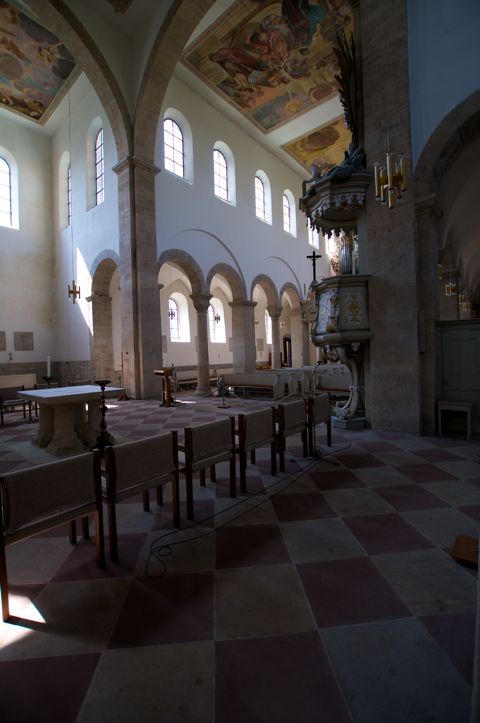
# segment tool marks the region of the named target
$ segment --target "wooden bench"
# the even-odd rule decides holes
[[[247,395],[253,396],[257,393],[266,392],[271,394],[273,399],[278,399],[284,396],[281,381],[281,374],[259,371],[254,372],[239,372],[224,374],[223,379],[226,387],[231,387],[242,390],[244,398]]]

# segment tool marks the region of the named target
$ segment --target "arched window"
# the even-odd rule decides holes
[[[215,343],[225,343],[226,339],[225,325],[224,310],[222,302],[218,298],[212,297],[208,310],[209,332],[210,342]]]
[[[214,192],[217,197],[227,201],[229,197],[228,190],[228,176],[227,172],[228,168],[226,159],[223,153],[216,149],[213,152],[214,174]]]
[[[295,200],[291,191],[287,189],[283,193],[282,197],[283,219],[283,227],[284,231],[296,237],[296,221]]]
[[[255,210],[257,218],[266,221],[265,192],[263,181],[257,176],[255,176]]]
[[[69,164],[67,172],[67,190],[66,188],[67,196],[67,226],[71,226],[72,206],[72,194],[71,171],[71,165]]]
[[[169,297],[168,302],[168,310],[169,322],[170,338],[172,342],[190,342],[190,329],[188,307],[188,302],[186,297],[181,292],[172,292]]]
[[[179,320],[178,307],[176,301],[170,297],[168,300],[168,309],[169,323],[170,339],[173,341],[179,341]]]
[[[257,218],[270,224],[272,223],[271,187],[268,177],[262,170],[258,170],[255,175],[255,210]]]
[[[291,212],[289,200],[284,193],[282,197],[283,211],[283,225],[284,231],[291,233]]]
[[[309,223],[308,224],[307,228],[308,240],[309,244],[313,246],[314,248],[319,249],[319,236],[317,231],[311,227]]]
[[[104,200],[104,149],[103,128],[101,128],[96,136],[95,145],[95,193],[96,205],[100,205]]]
[[[265,311],[265,321],[266,343],[268,344],[272,344],[272,320],[270,315],[266,309]]]
[[[10,166],[4,158],[0,156],[0,225],[10,227],[13,225],[12,207],[12,176]]]
[[[164,120],[164,159],[165,169],[183,178],[185,174],[184,144],[182,131],[177,123],[169,117]]]

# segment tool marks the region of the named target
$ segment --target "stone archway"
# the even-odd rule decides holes
[[[114,356],[114,320],[112,310],[113,306],[112,301],[112,282],[118,269],[117,260],[105,256],[96,260],[92,277],[92,293],[88,300],[92,303],[93,334],[92,347],[92,357],[91,361],[95,379],[107,379],[114,384],[121,382],[120,375],[116,373]],[[116,297],[115,304],[118,312],[118,301]],[[116,329],[119,324],[115,324]]]
[[[281,364],[280,325],[280,317],[282,309],[279,296],[274,283],[270,277],[264,274],[259,274],[252,280],[251,287],[251,297],[253,301],[255,289],[257,286],[261,288],[266,298],[266,308],[271,320],[271,329],[272,333],[271,348],[271,368],[280,368]]]
[[[289,313],[289,337],[291,341],[291,367],[300,367],[307,363],[309,354],[308,345],[308,331],[307,324],[302,319],[301,299],[297,288],[290,281],[282,286],[279,295],[283,311],[286,308],[283,302],[285,297],[288,299]]]
[[[424,433],[435,434],[435,404],[439,394],[438,363],[439,345],[438,341],[437,324],[439,317],[439,303],[438,264],[446,218],[449,214],[449,209],[445,207],[446,197],[441,198],[441,186],[456,164],[480,138],[480,90],[477,90],[445,116],[432,134],[422,150],[415,169],[414,184],[416,203],[416,235],[419,258],[420,340],[421,364],[421,428]]]

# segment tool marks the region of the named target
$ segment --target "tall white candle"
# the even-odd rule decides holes
[[[104,378],[104,353],[100,353],[100,379],[103,380]]]
[[[50,377],[51,375],[51,357],[49,356],[47,356],[47,377]]]

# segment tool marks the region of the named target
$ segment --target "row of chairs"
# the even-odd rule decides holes
[[[9,619],[8,579],[5,550],[9,545],[65,522],[70,524],[70,542],[76,543],[76,519],[82,519],[83,537],[89,538],[88,515],[93,513],[95,517],[97,566],[105,567],[103,501],[107,507],[110,560],[118,561],[116,505],[122,500],[142,492],[144,509],[148,512],[150,503],[149,490],[155,488],[157,504],[163,504],[163,485],[172,482],[172,525],[180,528],[180,503],[179,474],[185,474],[187,519],[194,520],[193,476],[198,471],[201,485],[205,485],[205,473],[209,468],[211,481],[216,482],[215,467],[219,462],[229,461],[229,490],[231,498],[236,496],[236,455],[239,455],[240,485],[242,492],[247,492],[246,478],[247,456],[255,463],[255,450],[269,445],[271,475],[277,475],[277,452],[280,471],[284,471],[286,440],[290,435],[301,433],[304,457],[315,452],[315,426],[320,423],[327,424],[327,444],[331,446],[331,420],[328,394],[323,394],[314,398],[302,399],[238,416],[237,428],[234,416],[184,429],[184,442],[180,445],[175,431],[106,448],[103,461],[98,450],[62,460],[6,474],[0,477],[0,579],[3,620]]]

